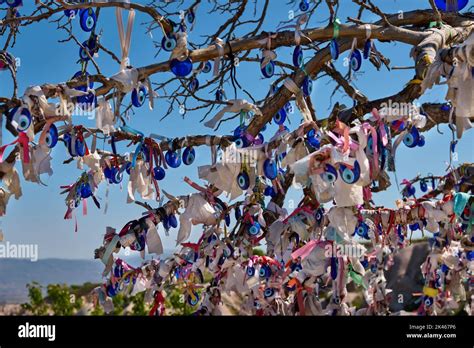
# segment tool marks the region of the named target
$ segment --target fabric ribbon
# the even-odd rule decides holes
[[[133,229],[140,223],[136,220],[131,220],[133,221],[129,221],[121,230],[118,235],[119,237],[123,237],[129,233],[131,229],[133,232]]]
[[[237,113],[243,110],[246,111],[251,111],[255,113],[255,115],[262,115],[261,110],[255,105],[251,103],[244,99],[234,99],[229,101],[230,105],[226,106],[220,111],[210,120],[204,123],[205,126],[211,128],[215,128],[216,124],[221,120],[225,113]]]
[[[8,144],[6,144],[0,147],[0,163],[4,162],[3,161],[3,156],[6,149],[9,146],[17,144],[21,145],[21,146],[23,150],[23,159],[24,163],[29,163],[30,161],[29,146],[29,139],[27,134],[23,132],[19,132],[18,138],[12,142]]]
[[[165,307],[164,308],[165,299],[162,294],[161,291],[156,291],[155,297],[155,301],[153,306],[149,313],[149,316],[153,316],[158,310],[159,308],[159,314],[161,317],[164,313]]]
[[[73,210],[69,204],[66,212],[64,216],[64,219],[70,219],[72,218],[72,214]],[[65,189],[67,190],[62,193],[66,192],[70,192],[73,187],[74,189],[75,185],[76,184],[71,184],[73,185],[60,186],[61,189]]]
[[[337,119],[336,124],[335,132],[342,135],[342,139],[330,131],[326,131],[326,134],[335,141],[337,146],[341,148],[344,155],[350,149],[355,151],[359,148],[359,144],[351,138],[349,136],[349,127],[343,123],[338,120]]]
[[[379,162],[378,141],[378,135],[376,129],[368,123],[363,123],[362,126],[366,134],[370,133],[372,137],[372,150],[373,154],[372,163],[371,178],[376,178],[379,172]]]
[[[265,39],[267,48],[263,50],[262,54],[263,58],[262,63],[261,61],[260,68],[262,69],[271,61],[276,59],[277,56],[275,52],[271,50],[271,42],[272,38],[276,38],[278,34],[274,34],[268,33],[268,35],[267,39]]]
[[[143,138],[140,138],[140,140],[134,152],[131,163],[132,168],[135,168],[138,157],[139,154],[141,153],[143,145]]]
[[[372,114],[376,122],[376,125],[378,128],[383,146],[387,146],[388,142],[388,138],[387,134],[383,120],[382,116],[381,116],[376,108],[373,108],[372,110]]]
[[[332,139],[336,142],[336,146],[340,147],[343,153],[345,153],[348,151],[344,151],[344,149],[348,143],[351,150],[357,150],[358,148],[358,144],[351,139],[350,138],[346,141],[345,137],[341,138],[339,137],[332,132],[330,131],[326,131],[326,134]]]
[[[90,152],[86,142],[85,141],[84,134],[84,130],[83,126],[77,126],[75,127],[76,133],[76,139],[78,139],[84,143],[85,149],[85,155],[90,155]]]
[[[320,174],[324,173],[324,168],[323,164],[324,164],[329,161],[331,157],[330,156],[331,150],[328,148],[326,148],[325,151],[318,152],[318,156],[312,155],[309,160],[308,167],[308,175],[313,175]],[[319,162],[318,166],[315,162]]]
[[[325,243],[318,240],[311,240],[303,246],[295,251],[291,254],[292,259],[296,259],[300,258],[302,260],[308,256],[312,251],[313,249],[319,245],[320,245]]]
[[[409,128],[407,128],[399,134],[397,138],[394,142],[392,148],[392,157],[396,158],[395,157],[396,151],[398,147],[403,140],[405,136],[405,135],[409,133]]]
[[[309,122],[313,121],[311,113],[305,99],[303,91],[296,84],[291,78],[287,78],[284,82],[284,86],[295,95],[296,99],[296,105],[300,111],[302,115],[305,122]]]
[[[316,122],[312,121],[305,121],[302,123],[301,123],[296,132],[297,136],[299,137],[303,137],[306,129],[311,128],[315,130],[317,132],[321,131],[320,130]]]
[[[405,179],[403,179],[401,183],[402,185],[406,185],[408,187],[412,185],[412,184],[409,180]]]
[[[204,193],[209,203],[214,204],[215,204],[215,197],[211,190],[202,186],[201,186],[193,181],[188,177],[186,176],[183,180],[189,185],[200,192]]]
[[[368,201],[372,200],[372,192],[369,186],[364,186],[363,189],[363,195],[364,201],[370,202]]]
[[[216,48],[218,52],[218,56],[214,59],[213,74],[214,78],[215,77],[219,75],[220,65],[222,58],[224,55],[224,48],[223,46],[224,42],[222,39],[218,38],[216,38],[215,43]]]
[[[313,42],[312,41],[308,36],[304,35],[301,29],[302,26],[308,22],[309,18],[307,14],[306,13],[298,17],[298,19],[295,25],[295,41],[296,45],[300,45],[301,41],[301,37],[303,37],[309,41],[309,42]]]
[[[139,143],[136,149],[132,158],[132,168],[135,168],[136,163],[138,155],[141,151],[143,144],[144,139],[144,135],[142,132],[135,130],[135,129],[125,125],[119,128],[122,131],[139,137]]]
[[[189,242],[187,243],[181,243],[182,246],[185,247],[192,249],[195,253],[199,252],[200,243],[193,243]]]
[[[154,168],[153,161],[157,165],[163,165],[166,167],[163,153],[159,144],[155,142],[152,138],[145,138],[144,142],[148,149],[149,153],[149,174],[154,185],[156,192],[156,199],[159,200],[160,196],[160,191],[158,183],[154,176],[153,169]]]
[[[460,217],[462,214],[465,208],[472,196],[467,193],[461,192],[456,192],[454,195],[454,208],[453,208],[456,215]]]
[[[207,146],[209,146],[211,151],[211,164],[212,166],[216,165],[217,161],[217,149],[216,145],[212,143],[212,137],[209,135],[207,135],[205,141]],[[221,137],[217,136],[215,137],[216,141],[219,145],[221,141]],[[188,146],[189,146],[188,143],[187,136],[185,140],[185,141]]]
[[[120,130],[124,132],[133,134],[134,135],[144,137],[144,134],[141,132],[135,129],[125,125],[121,127],[120,126]]]
[[[370,40],[371,36],[371,28],[370,24],[365,24],[364,27],[365,27],[366,35],[366,40]]]
[[[283,224],[284,222],[286,224],[290,218],[296,215],[301,212],[305,212],[311,215],[314,213],[312,209],[308,206],[303,206],[295,209],[287,218],[283,220]]]
[[[107,265],[108,261],[114,250],[116,245],[120,240],[120,239],[119,235],[115,234],[114,235],[110,241],[109,242],[101,259],[102,263],[104,263],[104,265]]]
[[[170,60],[175,59],[177,59],[181,61],[187,58],[188,57],[187,38],[187,33],[185,32],[177,32],[176,34],[175,32],[176,40],[176,46],[172,51]]]
[[[312,42],[312,40],[302,32],[301,28],[304,24],[308,22],[309,16],[305,13],[297,17],[296,23],[293,25],[288,25],[281,27],[280,26],[277,30],[279,31],[283,29],[294,29],[295,33],[294,38],[295,36],[295,43],[298,47],[299,46],[301,42],[301,37],[303,37],[309,41],[310,42]]]
[[[354,147],[354,151],[358,148],[356,146],[351,146],[353,143],[352,139],[349,136],[349,134],[350,128],[345,124],[338,119],[336,121],[335,127],[334,131],[343,136],[343,148],[342,146],[343,153],[347,153],[347,152],[350,148]]]
[[[82,197],[83,212],[83,216],[86,216],[87,214],[88,209],[87,208],[87,200],[83,198]]]
[[[149,106],[150,110],[153,110],[154,108],[154,103],[155,91],[153,90],[151,81],[150,77],[147,77],[145,81],[147,82],[145,83],[148,90],[148,94]]]
[[[278,191],[283,195],[285,194],[285,190],[283,188],[279,179],[278,178],[274,178],[276,179],[272,180],[272,186],[276,188],[277,192]]]
[[[338,271],[337,282],[339,294],[340,294],[343,292],[345,285],[345,283],[343,282],[345,271],[345,263],[343,258],[339,256],[338,261]]]
[[[333,22],[333,38],[336,39],[339,37],[339,34],[341,22],[339,18],[336,18]]]
[[[122,16],[122,9],[118,7],[116,9],[116,16],[118,27],[121,48],[122,52],[121,65],[121,69],[125,69],[128,64],[129,65],[129,52],[131,41],[131,37],[135,15],[135,11],[132,9],[129,10],[127,28],[127,32],[125,34]]]
[[[350,51],[349,52],[349,60],[357,45],[357,38],[353,38],[353,39]]]
[[[288,282],[289,287],[295,285],[296,287],[296,294],[299,312],[300,316],[305,316],[305,309],[303,295],[302,290],[303,292],[304,288],[298,279],[294,278]]]

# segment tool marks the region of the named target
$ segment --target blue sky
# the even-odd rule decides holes
[[[42,176],[47,187],[22,181],[23,196],[19,201],[11,200],[8,206],[7,215],[0,219],[5,238],[12,243],[39,244],[39,258],[58,258],[91,259],[95,248],[101,245],[106,225],[119,229],[130,220],[140,216],[143,209],[133,204],[126,204],[126,179],[123,188],[115,185],[110,187],[107,215],[90,202],[88,215],[83,217],[79,208],[77,214],[79,231],[74,233],[74,220],[63,220],[66,207],[59,186],[73,183],[81,173],[74,163],[63,165],[62,161],[68,158],[64,147],[60,143],[52,152],[54,173],[52,177]],[[56,29],[56,24],[44,21],[23,28],[11,53],[22,60],[18,72],[19,94],[23,93],[28,86],[50,82],[55,83],[67,80],[81,67],[77,64],[78,48],[74,42],[58,43],[67,34]],[[420,173],[444,174],[449,158],[449,144],[451,135],[447,126],[441,126],[442,135],[433,130],[425,134],[426,147],[411,149],[401,145],[396,158],[398,179],[411,178]],[[131,119],[130,125],[147,133],[151,132],[170,137],[210,133],[199,121],[203,115],[202,111],[188,113],[184,118],[176,111],[163,121],[159,121],[169,105],[163,100],[159,100],[152,112],[146,107],[138,109]],[[413,77],[413,70],[378,70],[364,61],[361,69],[362,73],[355,82],[356,87],[371,99],[390,95],[402,89],[403,85]],[[156,51],[151,37],[145,33],[145,27],[140,24],[148,20],[147,16],[137,12],[130,56],[131,64],[137,67],[167,60],[169,54],[163,51],[155,58]],[[193,165],[170,170],[160,187],[175,195],[184,194],[193,191],[182,181],[185,175],[197,180],[197,166],[210,163],[210,149],[200,147],[197,151],[197,159]],[[272,79],[262,79],[258,65],[242,63],[237,70],[238,82],[258,100],[265,96]],[[120,56],[119,43],[114,9],[103,9],[101,13],[98,28],[103,31],[101,43]],[[200,34],[214,33],[226,18],[219,14],[207,14],[207,1],[198,8],[196,27],[190,35],[190,40],[202,41]],[[313,86],[312,98],[318,117],[325,118],[330,110],[329,99],[335,84],[326,78],[316,80]],[[409,56],[410,46],[398,43],[377,43],[378,49],[391,60],[392,66],[412,66],[413,62]],[[297,13],[297,6],[284,5],[286,1],[271,0],[269,14],[261,30],[275,31],[280,21],[288,19],[288,11],[292,9]],[[384,12],[393,13],[429,7],[429,1],[385,0],[376,2]],[[474,131],[465,134],[458,145],[459,162],[474,162],[473,142]],[[393,186],[385,192],[374,195],[376,204],[393,207],[395,199],[401,197],[392,178]],[[97,60],[105,76],[111,76],[119,70],[118,64],[101,52]],[[425,94],[418,102],[443,102],[446,91],[445,87],[436,87]],[[309,27],[323,26],[327,24],[328,12],[323,6],[309,23]],[[0,96],[11,95],[12,85],[8,73],[0,73]],[[347,0],[338,15],[343,23],[348,16],[356,16],[355,7]],[[177,230],[171,231],[168,238],[160,227],[160,233],[166,249],[173,248]],[[292,50],[283,48],[276,50],[280,60],[290,63]],[[227,134],[239,124],[237,119],[220,128],[219,134]],[[77,19],[74,25],[74,32],[81,41],[86,40],[88,36],[80,28]],[[349,105],[353,102],[342,93],[336,93],[332,100]],[[170,77],[169,73],[160,73],[152,77],[152,81],[162,81]],[[271,137],[278,127],[273,124],[268,126],[265,134],[267,138]],[[98,193],[104,206],[106,184],[102,183]],[[363,18],[366,22],[379,20],[374,14],[366,13]],[[92,126],[94,122],[75,117],[74,122]],[[298,202],[302,192],[292,192],[287,197]],[[343,73],[347,71],[340,57],[335,66]],[[298,123],[300,116],[296,113],[291,117],[293,129]],[[161,40],[162,34],[156,30],[153,34],[154,40]],[[20,12],[28,14],[33,5],[29,4]],[[10,136],[4,131],[4,143],[11,140]],[[198,228],[193,235],[193,239],[200,237]],[[202,91],[197,94],[207,98],[206,93]],[[201,84],[207,76],[200,75]],[[17,168],[21,173],[21,164],[17,163]],[[228,85],[227,96],[232,96]],[[96,73],[91,65],[89,72]],[[246,97],[241,91],[238,97]],[[122,144],[119,149],[126,151]],[[5,38],[0,38],[2,46]]]

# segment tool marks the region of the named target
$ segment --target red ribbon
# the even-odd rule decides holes
[[[164,313],[165,308],[164,306],[165,300],[162,294],[161,295],[161,291],[157,291],[155,295],[155,300],[154,305],[150,311],[149,314],[149,316],[154,316],[158,309],[159,309],[159,316],[162,316]]]
[[[182,243],[180,244],[184,247],[187,247],[192,249],[197,253],[199,250],[200,244],[198,243]]]
[[[250,258],[250,260],[252,263],[253,264],[257,264],[257,263],[265,265],[274,265],[280,268],[281,266],[279,262],[267,256],[254,256]]]
[[[120,237],[122,237],[127,234],[131,227],[135,222],[137,220],[132,220],[134,221],[129,221],[122,229],[119,234]]]
[[[254,224],[254,220],[252,216],[247,212],[246,212],[243,218],[243,222],[248,223],[252,225]]]
[[[5,151],[7,147],[16,144],[20,144],[23,149],[23,159],[24,163],[29,163],[30,161],[29,148],[28,143],[29,145],[29,139],[26,133],[22,132],[19,132],[18,138],[14,141],[8,144],[6,144],[0,147],[0,163],[4,162],[3,161],[3,156]]]
[[[296,292],[298,307],[300,316],[305,316],[305,309],[303,295],[302,290],[303,292],[304,288],[298,279],[294,278],[293,279],[295,284],[297,289],[296,288]]]
[[[77,139],[78,139],[84,143],[85,147],[85,155],[89,155],[90,153],[87,144],[84,139],[83,131],[83,127],[81,126],[76,126],[76,135]]]

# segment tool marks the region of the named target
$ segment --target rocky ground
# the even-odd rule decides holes
[[[17,315],[22,313],[22,309],[20,304],[7,304],[3,305],[0,305],[0,316],[4,316]]]

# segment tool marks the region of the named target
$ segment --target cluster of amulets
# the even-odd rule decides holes
[[[238,296],[240,315],[331,315],[350,316],[402,314],[390,307],[398,293],[389,288],[386,276],[400,252],[414,244],[413,236],[426,235],[427,255],[424,262],[416,266],[424,281],[405,314],[434,315],[474,314],[474,164],[453,162],[457,143],[470,128],[474,110],[474,39],[472,18],[459,13],[469,1],[434,1],[430,10],[407,11],[403,16],[388,15],[373,23],[342,24],[332,6],[338,1],[326,1],[330,14],[329,27],[308,29],[312,14],[323,2],[293,1],[298,14],[274,33],[260,32],[260,26],[240,40],[233,38],[232,29],[225,41],[218,37],[228,30],[228,24],[202,47],[191,42],[191,33],[198,19],[197,5],[182,11],[176,22],[160,14],[170,3],[148,6],[128,2],[40,3],[37,12],[24,18],[19,12],[24,2],[6,0],[6,17],[0,21],[0,29],[16,38],[19,24],[32,23],[59,15],[58,28],[69,30],[70,41],[78,43],[80,70],[66,83],[31,86],[17,97],[16,59],[7,49],[0,51],[0,71],[10,72],[14,83],[13,98],[0,97],[0,116],[15,140],[0,146],[0,216],[5,215],[10,198],[23,196],[16,164],[20,162],[24,181],[42,184],[41,175],[52,175],[51,152],[59,145],[65,145],[68,163],[75,162],[82,173],[72,184],[62,186],[66,207],[65,219],[76,219],[76,209],[82,205],[82,214],[87,214],[87,201],[101,209],[98,187],[126,186],[127,203],[137,203],[146,211],[119,230],[108,226],[101,246],[96,249],[94,257],[104,263],[104,282],[91,292],[95,302],[111,314],[115,295],[133,296],[143,292],[150,316],[173,314],[166,301],[170,293],[178,288],[194,315],[222,315],[223,295]],[[394,99],[410,104],[436,85],[447,85],[446,104],[427,103],[405,112],[395,112],[399,104],[372,102],[350,84],[363,64],[388,65],[387,60],[374,45],[377,40],[412,44],[415,75]],[[238,127],[228,135],[190,135],[173,139],[133,128],[128,123],[129,110],[155,109],[159,89],[174,108],[178,96],[193,97],[210,109],[201,122],[215,133],[222,122],[240,119]],[[393,208],[375,206],[373,195],[391,186],[389,173],[396,178],[395,158],[400,147],[412,149],[431,145],[422,133],[442,123],[449,124],[452,137],[447,171],[438,176],[429,173],[403,180],[400,195]],[[164,32],[154,47],[170,55],[164,62],[134,68],[129,59],[131,34],[136,12],[152,17],[151,27]],[[94,59],[99,51],[110,54],[100,42],[103,33],[98,34],[99,11],[115,7],[122,55],[110,55],[121,69],[109,78],[102,75]],[[258,63],[262,84],[275,76],[263,101],[238,99],[236,63],[241,52],[260,50],[261,56],[246,59]],[[334,79],[355,102],[351,108],[337,104],[327,119],[317,119],[311,100],[313,82],[321,70]],[[176,196],[160,188],[159,182],[179,168],[192,169],[200,147],[210,148],[211,163],[197,167],[199,181],[185,177],[183,185],[192,193]],[[174,94],[166,94],[166,83],[153,90],[151,75],[166,71],[179,86]],[[72,123],[72,115],[78,110],[95,112],[96,129]],[[166,256],[159,230],[176,233],[176,252]],[[126,249],[141,255],[142,264],[134,267],[119,256]],[[334,64],[345,51],[349,51],[346,78],[336,70]],[[292,62],[278,62],[276,50],[281,47],[292,47]],[[294,207],[284,204],[290,189],[303,197]],[[72,26],[80,27],[87,40],[72,40]],[[224,81],[233,86],[235,99],[228,99],[224,91]],[[268,124],[277,128],[268,140],[263,136]],[[363,9],[380,15],[380,9],[364,2]],[[204,91],[212,100],[197,98],[195,93]],[[126,31],[123,22],[122,11],[129,15]],[[275,70],[284,68],[291,72],[280,76]],[[98,75],[86,71],[93,64]],[[288,119],[298,110],[300,118]],[[149,202],[161,202],[156,209]],[[128,142],[126,153],[120,145]],[[323,49],[316,43],[328,43]]]

